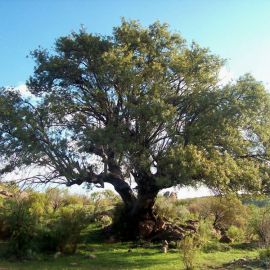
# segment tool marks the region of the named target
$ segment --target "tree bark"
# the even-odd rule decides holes
[[[118,177],[111,175],[109,175],[106,180],[106,182],[111,184],[114,188],[117,193],[119,194],[124,204],[127,209],[131,209],[136,201],[136,198],[129,184],[122,179]]]
[[[154,212],[154,206],[157,195],[159,190],[155,188],[149,189],[142,187],[138,189],[138,194],[136,202],[135,202],[131,211],[128,216],[131,222],[131,228],[133,233],[135,237],[144,238],[146,239],[151,237],[151,236],[156,230],[157,221],[157,217]]]
[[[112,233],[120,240],[136,240],[140,239],[151,240],[178,240],[182,239],[185,232],[185,226],[181,227],[166,222],[155,213],[154,212],[154,206],[159,190],[155,183],[153,178],[147,178],[145,176],[135,180],[137,184],[137,196],[135,196],[133,191],[128,183],[124,181],[121,175],[109,173],[105,175],[99,175],[100,179],[102,176],[102,181],[112,184],[115,190],[122,198],[124,206],[117,214],[117,219],[115,219],[112,228]]]
[[[122,237],[129,240],[132,240],[140,238],[149,238],[153,234],[157,227],[157,222],[158,220],[154,212],[154,206],[155,202],[159,189],[154,183],[154,179],[139,178],[141,179],[135,179],[138,185],[137,188],[137,196],[135,197],[132,191],[127,183],[123,181],[121,182],[113,178],[108,181],[112,184],[123,200],[125,207],[121,213],[122,217],[117,221],[116,227],[119,228],[117,233]]]

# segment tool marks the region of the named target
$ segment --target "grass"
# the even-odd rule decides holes
[[[184,268],[179,251],[174,250],[166,254],[161,253],[159,249],[155,247],[147,248],[135,248],[129,253],[130,243],[122,243],[120,244],[92,244],[82,245],[79,249],[78,254],[70,256],[64,256],[54,259],[53,255],[49,255],[38,258],[36,260],[17,262],[11,262],[4,260],[0,260],[0,269],[19,270],[32,270],[36,269],[45,270],[92,270],[119,270],[130,269],[135,270],[139,269],[150,270],[180,270]],[[236,259],[245,257],[251,259],[251,263],[258,255],[258,250],[252,250],[234,249],[234,248],[226,252],[204,253],[198,253],[197,269],[205,269],[221,267],[224,264]],[[86,255],[90,253],[96,255],[95,259],[86,258]],[[95,251],[90,252],[86,250],[91,248]],[[234,269],[244,269],[235,267]],[[261,268],[252,268],[256,270]]]
[[[183,270],[184,266],[182,260],[182,256],[178,250],[171,250],[166,254],[162,253],[159,245],[151,245],[146,248],[139,247],[135,249],[133,243],[119,243],[109,244],[100,242],[101,238],[97,229],[92,227],[89,232],[85,232],[82,238],[84,243],[79,246],[78,251],[75,255],[65,256],[61,256],[55,259],[53,254],[49,255],[41,255],[32,260],[27,260],[19,262],[0,259],[0,270],[87,270],[135,270],[139,269],[148,270]],[[248,258],[252,269],[260,269],[256,260],[258,256],[259,250],[253,247],[242,245],[233,245],[229,251],[223,252],[213,252],[209,253],[199,252],[196,263],[197,269],[203,270],[210,269],[245,269],[240,267],[226,268],[225,264],[239,258]],[[4,243],[0,244],[0,254],[4,247]],[[89,254],[96,255],[94,259],[89,258]]]

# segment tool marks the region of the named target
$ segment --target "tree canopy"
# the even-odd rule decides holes
[[[151,195],[155,196],[159,190],[173,186],[194,186],[202,184],[220,191],[266,191],[269,180],[270,104],[269,94],[263,85],[248,74],[235,81],[225,85],[220,82],[219,73],[225,61],[194,42],[189,45],[179,34],[170,32],[168,26],[157,22],[144,29],[137,21],[122,21],[121,25],[114,28],[112,36],[105,36],[90,34],[83,30],[57,39],[53,52],[38,48],[31,53],[36,63],[34,73],[27,82],[27,87],[33,96],[26,98],[13,89],[0,89],[0,152],[2,163],[1,176],[18,168],[37,166],[44,169],[44,174],[31,177],[31,181],[52,182],[59,182],[69,185],[86,183],[102,186],[106,183],[111,183],[127,205]],[[136,196],[130,186],[129,178],[136,183]]]

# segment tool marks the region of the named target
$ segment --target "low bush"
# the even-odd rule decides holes
[[[51,219],[40,234],[41,236],[41,249],[46,251],[59,251],[68,254],[72,254],[76,252],[77,246],[80,239],[80,235],[82,230],[86,228],[89,224],[91,217],[87,209],[76,207],[67,206],[60,209]]]
[[[185,237],[180,241],[179,246],[181,252],[184,265],[186,270],[191,270],[195,269],[196,257],[198,250],[197,244],[196,241],[192,235],[189,235]]]
[[[101,215],[97,220],[96,218],[96,223],[103,228],[107,227],[112,224],[112,218],[110,216],[106,215]]]
[[[82,202],[81,198],[74,196],[68,196],[56,190],[51,190],[46,193],[38,193],[29,191],[23,194],[18,194],[4,200],[0,208],[0,231],[2,239],[5,237],[8,242],[8,255],[20,258],[29,258],[38,252],[50,251],[53,252],[58,250],[64,253],[75,253],[80,237],[81,231],[86,228],[93,219],[93,207]],[[107,222],[105,219],[103,223]]]
[[[245,238],[245,231],[241,228],[235,227],[237,226],[231,225],[233,226],[230,226],[226,233],[227,236],[234,242],[240,242],[244,240]]]
[[[32,254],[34,250],[37,250],[37,236],[40,230],[40,226],[42,217],[43,202],[41,197],[38,194],[34,193],[28,196],[24,197],[18,195],[14,198],[5,200],[1,213],[3,223],[10,238],[8,244],[8,253],[19,258]]]
[[[259,258],[262,265],[264,267],[267,269],[269,269],[270,265],[270,248],[266,248],[268,249],[261,250],[259,253]]]
[[[259,241],[262,246],[269,246],[270,244],[270,209],[269,207],[263,208],[255,208],[253,207],[250,212],[247,231],[248,233],[249,238],[252,240],[257,237]]]
[[[166,198],[162,196],[161,196],[156,200],[155,207],[155,211],[159,216],[168,220],[175,223],[179,222],[181,223],[185,221],[194,217],[189,211],[186,206],[181,204],[173,198]]]
[[[217,238],[212,224],[210,220],[206,219],[204,220],[200,220],[198,227],[197,233],[193,236],[196,238],[197,245],[201,248],[202,247],[210,241]]]
[[[215,197],[201,198],[193,201],[188,208],[191,213],[197,214],[200,219],[211,219],[213,226],[216,230],[226,230],[233,225],[243,229],[247,221],[247,207],[243,205],[239,199],[233,196],[229,196],[225,197],[221,196],[217,196]]]
[[[202,251],[206,253],[222,252],[226,252],[232,249],[228,244],[217,242],[219,241],[212,241],[207,243],[202,247]]]

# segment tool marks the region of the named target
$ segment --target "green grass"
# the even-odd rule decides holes
[[[131,243],[120,243],[110,244],[102,242],[102,236],[99,228],[91,225],[82,235],[82,242],[85,243],[80,245],[76,254],[68,256],[64,254],[55,260],[54,255],[40,255],[35,259],[27,261],[10,261],[6,259],[0,259],[0,270],[4,269],[13,270],[102,270],[137,270],[141,269],[146,270],[183,270],[184,268],[180,251],[176,250],[171,250],[166,254],[162,253],[158,245],[151,245],[147,248],[130,248],[135,245]],[[254,258],[258,257],[259,250],[251,245],[245,245],[232,245],[230,250],[225,252],[214,252],[208,253],[200,252],[198,253],[196,265],[198,270],[217,269],[227,269],[224,264],[240,258],[248,258],[253,269],[263,269],[256,266],[257,262]],[[0,242],[0,254],[6,244]],[[91,254],[96,255],[95,259],[86,258]],[[235,267],[229,269],[245,269]]]
[[[44,256],[32,261],[14,262],[9,262],[4,260],[0,260],[0,269],[19,270],[34,270],[38,269],[43,270],[92,270],[121,270],[128,269],[134,270],[138,269],[151,270],[180,270],[184,268],[181,258],[180,252],[176,251],[172,251],[166,254],[161,253],[157,247],[145,248],[136,248],[132,249],[132,252],[128,252],[129,248],[129,243],[124,243],[120,244],[92,244],[82,245],[79,249],[78,254],[70,256],[65,256],[54,259],[53,255]],[[234,248],[226,252],[202,253],[202,252],[198,254],[197,269],[206,269],[218,267],[235,259],[246,257],[254,260],[258,255],[258,250],[252,250],[236,249]],[[86,254],[91,254],[97,255],[95,259],[86,258]],[[86,250],[90,248],[94,248],[92,252]],[[235,269],[244,269],[242,268],[232,268]],[[261,269],[257,267],[252,269]]]

